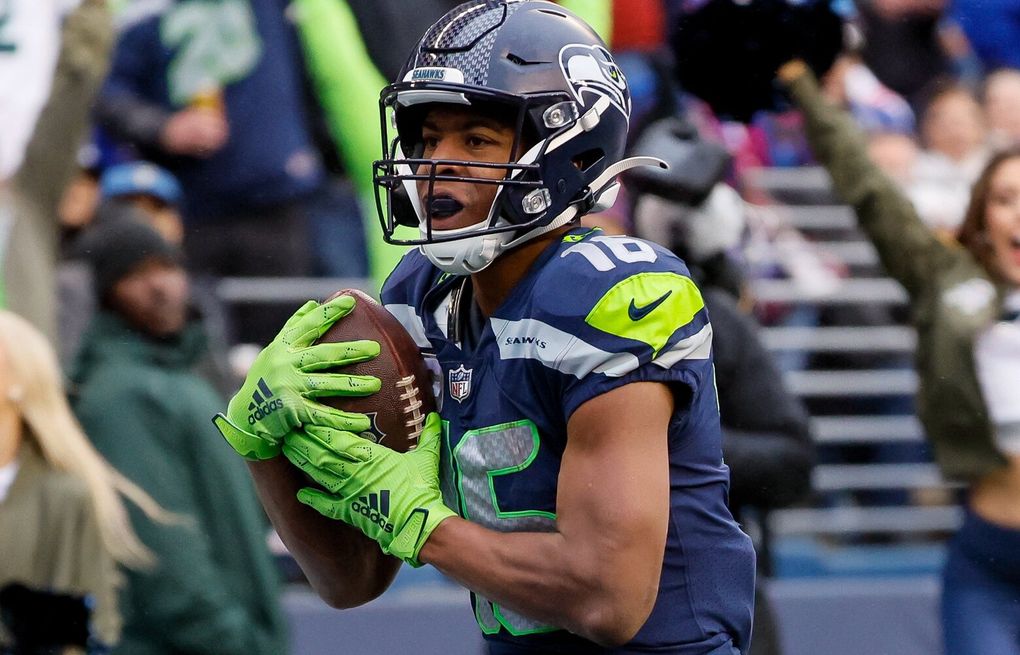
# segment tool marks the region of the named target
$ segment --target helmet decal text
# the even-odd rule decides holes
[[[408,72],[403,81],[420,82],[439,82],[464,83],[464,76],[463,72],[455,68],[443,67],[417,67]]]

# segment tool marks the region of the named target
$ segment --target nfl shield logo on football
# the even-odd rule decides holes
[[[462,365],[455,369],[450,370],[449,375],[450,396],[458,402],[462,402],[471,392],[471,382],[473,369],[467,369]]]

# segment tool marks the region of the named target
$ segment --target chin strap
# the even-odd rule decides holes
[[[642,166],[654,166],[665,170],[670,167],[665,161],[655,157],[647,156],[638,156],[623,159],[607,167],[588,187],[591,191],[590,200],[590,207],[585,213],[596,211],[603,211],[612,207],[615,202],[619,189],[619,183],[611,183],[615,177],[626,170]]]

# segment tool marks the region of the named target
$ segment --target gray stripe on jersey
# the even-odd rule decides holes
[[[533,359],[559,372],[575,376],[580,379],[591,373],[601,373],[611,377],[621,377],[637,369],[641,363],[637,356],[629,353],[611,353],[598,348],[575,336],[536,319],[526,319],[511,321],[491,317],[490,322],[499,347],[501,359]]]
[[[701,360],[708,359],[711,353],[712,339],[713,332],[710,324],[706,324],[698,333],[679,341],[671,348],[660,353],[652,362],[665,369],[669,369],[681,360]]]

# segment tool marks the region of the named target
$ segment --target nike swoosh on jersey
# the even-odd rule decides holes
[[[660,305],[672,294],[672,289],[660,297],[648,304],[641,307],[636,306],[634,299],[631,299],[628,309],[628,316],[633,321],[639,321],[650,313]]]

